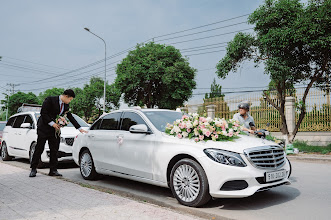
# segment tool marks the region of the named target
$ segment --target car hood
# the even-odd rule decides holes
[[[80,132],[76,128],[72,127],[64,127],[62,128],[61,129],[61,136],[66,137],[73,137],[77,136]],[[82,127],[82,129],[86,130],[89,128],[87,127]]]
[[[201,141],[197,143],[192,139],[184,138],[182,139],[172,136],[163,133],[164,138],[171,142],[175,144],[179,144],[181,143],[187,145],[191,145],[195,147],[204,148],[202,149],[211,148],[220,149],[234,152],[239,153],[243,153],[244,150],[250,148],[264,146],[268,146],[272,145],[275,146],[279,146],[274,142],[270,141],[253,136],[243,135],[239,135],[239,138],[232,141],[210,141],[212,140],[205,141]]]

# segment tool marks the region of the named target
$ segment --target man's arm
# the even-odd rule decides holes
[[[80,129],[81,127],[77,121],[75,119],[69,111],[67,114],[67,116],[69,120],[74,126],[76,129]]]

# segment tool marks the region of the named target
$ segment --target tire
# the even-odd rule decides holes
[[[91,153],[87,150],[85,150],[81,153],[80,158],[80,172],[83,178],[87,180],[93,180],[97,179],[98,173],[96,172],[93,160]]]
[[[202,167],[195,161],[191,159],[182,159],[175,164],[171,171],[170,178],[170,187],[173,194],[176,199],[182,204],[186,206],[197,207],[201,206],[207,203],[211,198],[209,191],[209,186],[207,177]]]
[[[34,143],[32,143],[30,147],[29,158],[30,163],[31,165],[32,158],[35,151],[35,148],[37,144],[35,141]],[[45,163],[42,162],[40,158],[37,168],[41,169],[39,168],[44,168],[46,167]]]
[[[7,146],[5,142],[2,143],[1,152],[1,157],[3,161],[9,161],[13,159],[11,158],[13,157],[9,156]]]
[[[292,167],[291,163],[288,158],[286,158],[288,162],[290,167],[290,171],[289,172],[288,178],[290,178],[292,171]]]

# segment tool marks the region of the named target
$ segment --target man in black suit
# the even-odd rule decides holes
[[[37,172],[37,167],[40,160],[41,154],[43,153],[46,141],[48,141],[50,152],[50,169],[49,176],[62,176],[57,170],[57,166],[58,160],[57,155],[60,143],[60,135],[56,134],[56,131],[60,129],[59,125],[55,123],[55,121],[58,115],[63,115],[67,112],[67,117],[77,130],[78,128],[81,133],[87,133],[80,126],[69,111],[69,103],[75,98],[75,94],[73,90],[69,89],[64,91],[62,95],[58,96],[48,97],[44,100],[41,111],[41,115],[38,120],[37,127],[37,134],[38,136],[34,154],[33,154],[31,162],[31,168],[30,177],[35,177]]]

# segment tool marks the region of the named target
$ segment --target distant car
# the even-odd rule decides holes
[[[3,129],[4,129],[6,125],[6,121],[0,121],[0,149],[1,147],[2,137],[3,133]]]
[[[167,124],[182,118],[182,113],[174,111],[157,109],[145,109],[139,110],[129,109],[116,111],[105,115],[97,120],[90,128],[87,134],[79,134],[74,142],[73,151],[73,159],[80,167],[81,176],[85,179],[94,179],[99,174],[111,175],[164,187],[169,187],[177,200],[182,204],[195,207],[205,204],[212,198],[240,198],[250,196],[257,192],[285,184],[290,184],[289,178],[291,171],[290,166],[283,148],[273,142],[250,136],[242,135],[234,141],[222,142],[209,141],[196,143],[192,140],[186,138],[180,139],[164,133]]]
[[[3,131],[3,135],[1,147],[1,154],[2,160],[10,160],[14,157],[25,158],[31,160],[34,152],[37,140],[37,121],[40,116],[40,112],[22,112],[16,114],[9,118]],[[59,149],[58,154],[58,161],[72,161],[72,148],[75,136],[80,132],[70,123],[69,125],[61,129],[61,140]],[[50,157],[50,152],[49,147],[47,142],[46,142],[44,151],[41,156],[41,161],[47,163],[49,162]],[[83,129],[88,129],[89,125],[82,119],[78,115],[73,114],[73,116]]]

